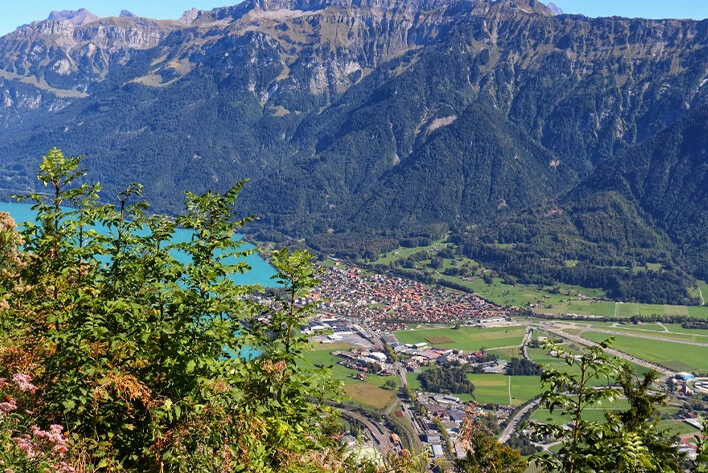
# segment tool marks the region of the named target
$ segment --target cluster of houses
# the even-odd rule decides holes
[[[384,330],[398,330],[406,328],[406,322],[427,323],[446,323],[499,318],[503,318],[509,315],[507,311],[474,295],[441,289],[431,289],[416,281],[397,277],[389,277],[382,275],[365,275],[357,268],[330,268],[321,276],[321,284],[308,301],[319,304],[319,309],[332,315],[364,319],[369,324]]]

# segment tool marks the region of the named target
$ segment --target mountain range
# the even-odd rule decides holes
[[[654,262],[686,288],[694,275],[705,278],[708,243],[705,136],[708,84],[708,22],[569,16],[536,0],[246,0],[238,5],[206,11],[188,11],[178,20],[151,20],[124,11],[119,17],[100,18],[85,10],[57,12],[0,38],[0,189],[5,196],[32,190],[36,184],[33,175],[42,154],[55,145],[68,153],[87,155],[85,163],[102,183],[107,201],[133,181],[142,182],[155,211],[178,212],[184,191],[223,190],[242,178],[251,178],[241,199],[242,208],[261,217],[257,227],[294,236],[386,235],[398,238],[445,226],[467,243],[468,251],[517,276],[530,273],[503,261],[545,258],[554,280],[574,278],[561,268],[571,259],[599,268],[614,268]],[[501,255],[499,244],[513,246]],[[688,291],[676,297],[688,301]]]

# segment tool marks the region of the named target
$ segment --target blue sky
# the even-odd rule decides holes
[[[19,25],[46,18],[51,10],[69,10],[83,7],[100,16],[116,16],[122,8],[142,16],[161,19],[178,18],[184,11],[194,7],[206,10],[230,4],[235,4],[239,0],[73,0],[5,0],[0,3],[0,35],[12,31]],[[701,19],[708,18],[708,0],[555,0],[553,1],[567,13],[580,13],[590,16],[618,16],[654,18],[686,18]]]
[[[602,16],[617,16],[651,18],[690,18],[699,20],[708,18],[708,0],[551,0],[567,13],[578,13],[593,17]]]

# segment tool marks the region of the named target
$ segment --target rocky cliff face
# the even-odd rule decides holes
[[[4,99],[0,106],[0,117],[9,127],[14,117],[21,121],[32,111],[56,112],[76,100],[87,97],[91,86],[104,80],[113,66],[129,62],[135,51],[153,48],[181,24],[174,22],[157,21],[133,16],[127,17],[102,19],[86,10],[82,9],[77,11],[56,11],[51,13],[48,19],[24,26],[0,39],[0,94]]]

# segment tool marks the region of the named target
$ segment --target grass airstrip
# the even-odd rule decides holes
[[[658,423],[658,430],[670,429],[673,433],[678,435],[698,433],[698,429],[680,419],[675,419],[671,417],[678,412],[680,408],[673,406],[661,406],[658,409],[661,420]],[[627,401],[621,399],[611,403],[607,403],[593,407],[586,408],[583,413],[583,419],[587,421],[601,422],[605,422],[605,413],[625,410],[629,407]],[[562,415],[558,409],[551,413],[546,409],[538,409],[531,415],[530,419],[541,423],[546,422],[565,423],[570,422],[570,417]]]
[[[628,318],[635,316],[640,316],[649,317],[654,315],[661,316],[684,316],[703,319],[708,319],[708,306],[686,306],[628,303],[619,302],[599,301],[565,300],[567,301],[551,304],[551,307],[537,310],[540,312],[559,315],[564,314],[591,315],[607,317]]]
[[[708,343],[708,330],[694,329],[685,329],[679,324],[663,324],[651,323],[631,324],[629,323],[623,324],[608,322],[589,322],[583,321],[570,324],[564,322],[560,322],[565,332],[576,335],[595,329],[606,330],[621,334],[625,334],[637,337],[647,337],[665,339],[669,341],[673,340],[703,343]]]
[[[615,335],[614,348],[633,356],[665,367],[677,371],[708,373],[708,347],[665,341],[655,340],[624,335]],[[584,332],[582,336],[594,341],[600,341],[605,339],[609,336],[605,333],[591,332]]]

